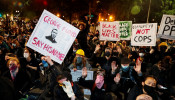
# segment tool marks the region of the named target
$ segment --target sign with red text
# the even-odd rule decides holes
[[[36,51],[46,56],[50,56],[52,60],[61,64],[66,56],[72,44],[79,32],[79,30],[73,26],[59,18],[46,10],[44,10],[33,32],[27,44],[27,46]]]
[[[132,26],[132,30],[131,45],[134,46],[155,46],[156,44],[156,39],[157,27],[157,23],[148,23],[146,24],[133,24]]]
[[[115,21],[116,22],[100,22],[100,40],[117,41],[120,41],[119,28],[119,22]]]
[[[160,38],[168,39],[175,40],[175,15],[163,15],[161,22],[161,23],[157,37],[158,36]]]

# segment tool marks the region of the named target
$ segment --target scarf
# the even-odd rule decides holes
[[[16,75],[18,72],[18,67],[17,66],[13,64],[13,66],[12,64],[9,68],[12,80],[14,81],[15,77],[16,79]]]

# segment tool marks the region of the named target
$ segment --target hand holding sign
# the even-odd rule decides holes
[[[82,70],[82,76],[84,79],[87,75],[87,68],[85,66]]]

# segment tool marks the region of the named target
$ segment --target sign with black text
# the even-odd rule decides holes
[[[147,23],[145,24],[133,24],[132,27],[132,32],[131,45],[134,46],[155,46],[156,44],[156,37],[157,27],[157,23]]]
[[[163,15],[161,22],[161,23],[157,37],[158,36],[160,38],[168,39],[175,40],[175,15]]]

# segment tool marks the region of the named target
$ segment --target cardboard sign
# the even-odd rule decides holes
[[[168,39],[175,40],[175,15],[163,15],[161,22],[161,23],[157,37],[160,38]]]
[[[66,56],[72,44],[79,32],[79,30],[73,26],[66,22],[49,12],[45,10],[44,10],[33,32],[27,44],[28,47],[46,56],[50,56],[52,60],[53,60],[61,64]]]
[[[132,27],[132,32],[131,45],[134,46],[155,46],[156,44],[156,39],[157,27],[157,23],[148,23],[146,24],[133,24]]]
[[[71,73],[73,82],[78,81],[78,77],[79,79],[82,75],[82,70],[79,70],[75,71],[71,70]],[[93,71],[87,71],[87,78],[86,76],[85,80],[93,80]]]
[[[119,31],[119,22],[100,22],[100,40],[116,41],[119,41],[120,40]]]
[[[131,32],[132,25],[132,21],[119,21],[119,29],[120,39],[123,40],[130,40],[132,31]]]

